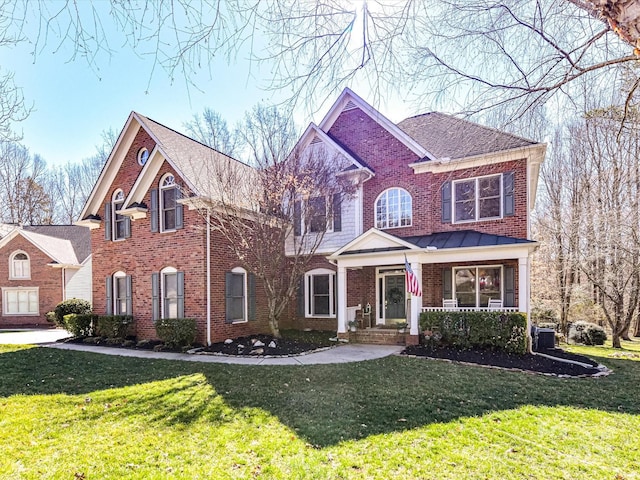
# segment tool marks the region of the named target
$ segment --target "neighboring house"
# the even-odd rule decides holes
[[[288,251],[298,235],[325,233],[299,289],[297,313],[282,321],[285,327],[334,329],[346,337],[348,313],[370,305],[372,327],[406,322],[410,324],[409,342],[418,342],[418,313],[427,309],[443,309],[444,300],[453,300],[457,308],[480,309],[494,308],[529,312],[530,256],[538,244],[530,238],[530,215],[536,195],[539,168],[547,146],[441,113],[427,113],[394,124],[350,90],[346,88],[319,125],[311,124],[298,142],[298,148],[322,151],[330,158],[348,165],[339,175],[357,187],[354,195],[298,199]],[[133,314],[139,337],[155,337],[154,320],[164,317],[194,317],[199,325],[199,341],[212,342],[268,330],[262,286],[234,259],[222,235],[207,228],[203,213],[194,208],[194,199],[210,197],[211,172],[218,168],[251,168],[134,112],[127,122],[77,223],[90,227],[95,261],[93,286],[94,310],[98,313]],[[422,284],[423,297],[411,296],[405,292],[405,258]]]
[[[139,338],[156,338],[155,323],[160,318],[195,318],[198,328],[198,341],[207,343],[269,330],[265,313],[256,307],[261,301],[262,287],[230,252],[222,234],[207,228],[206,216],[193,205],[198,198],[210,199],[215,189],[215,173],[222,169],[231,168],[253,172],[250,167],[137,113],[132,111],[84,207],[79,224],[90,228],[94,261],[93,276],[94,312],[99,314],[134,315],[136,334]],[[190,197],[189,208],[181,197]]]
[[[66,299],[77,298],[91,301],[92,258],[91,254],[90,233],[87,228],[66,225],[18,226],[5,227],[1,229],[3,235],[0,239],[0,304],[1,308],[0,325],[7,326],[47,324],[45,314],[54,309],[57,304]]]
[[[326,150],[345,158],[353,164],[347,171],[358,185],[356,196],[342,200],[340,229],[331,229],[330,221],[313,268],[306,273],[299,291],[297,324],[307,327],[336,329],[341,336],[346,336],[348,312],[370,304],[371,324],[377,326],[406,322],[410,325],[410,342],[418,342],[420,311],[443,308],[445,298],[453,301],[458,309],[488,309],[491,298],[493,308],[528,312],[530,292],[530,258],[538,244],[530,238],[530,214],[534,206],[540,166],[544,159],[546,145],[440,113],[429,113],[408,118],[396,125],[347,88],[337,100],[320,124],[309,126],[299,144],[303,147]],[[407,295],[405,287],[405,259],[422,284],[423,297]],[[297,234],[304,231],[305,224],[295,228]]]

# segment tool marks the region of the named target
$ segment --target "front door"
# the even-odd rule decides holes
[[[406,320],[405,305],[405,275],[387,275],[384,277],[385,281],[385,286],[384,290],[385,294],[385,323],[387,323],[391,320],[395,320],[399,319]]]

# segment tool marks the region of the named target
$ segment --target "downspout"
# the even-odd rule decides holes
[[[66,278],[65,271],[66,273],[66,268],[63,267],[61,270],[62,290],[62,299],[63,301],[66,300]]]
[[[211,275],[210,258],[211,254],[210,249],[210,211],[207,209],[206,236],[206,298],[207,310],[206,314],[207,324],[207,345],[210,346],[211,344]]]

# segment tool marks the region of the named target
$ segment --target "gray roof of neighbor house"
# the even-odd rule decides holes
[[[449,115],[437,112],[431,112],[404,119],[396,125],[404,131],[427,150],[438,158],[445,158],[456,159],[535,145],[537,142]]]
[[[36,225],[34,226],[23,226],[23,231],[37,234],[38,243],[48,244],[56,256],[62,259],[67,259],[64,263],[73,263],[73,256],[67,255],[63,250],[68,244],[65,242],[48,241],[40,237],[45,236],[68,241],[72,248],[78,263],[82,263],[91,253],[91,241],[90,230],[85,227],[70,225]]]

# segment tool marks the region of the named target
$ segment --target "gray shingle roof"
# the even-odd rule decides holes
[[[446,114],[435,112],[431,112],[408,118],[399,122],[398,126],[427,150],[438,158],[448,158],[455,159],[534,145],[538,142],[533,141]]]
[[[90,230],[85,227],[70,225],[39,225],[35,226],[23,226],[24,232],[32,232],[41,236],[53,237],[57,239],[68,240],[73,249],[76,258],[78,263],[82,263],[91,253],[91,241]],[[64,263],[71,263],[72,257],[66,258],[68,255],[64,253],[62,248],[65,244],[61,242],[50,242],[50,244],[56,246],[56,254],[66,259]],[[46,239],[38,239],[43,241],[43,244],[47,244]]]
[[[223,189],[228,192],[229,185],[222,185],[217,180],[221,179],[228,180],[234,178],[242,178],[245,185],[251,185],[255,170],[245,163],[233,158],[142,115],[137,114],[140,119],[156,138],[160,144],[160,147],[179,170],[180,172],[198,191],[193,193],[214,198],[216,197],[216,191]],[[222,170],[228,172],[230,168],[236,169],[233,175],[220,174]],[[248,192],[236,192],[239,198],[246,198]],[[241,185],[234,185],[233,189],[240,189]]]

